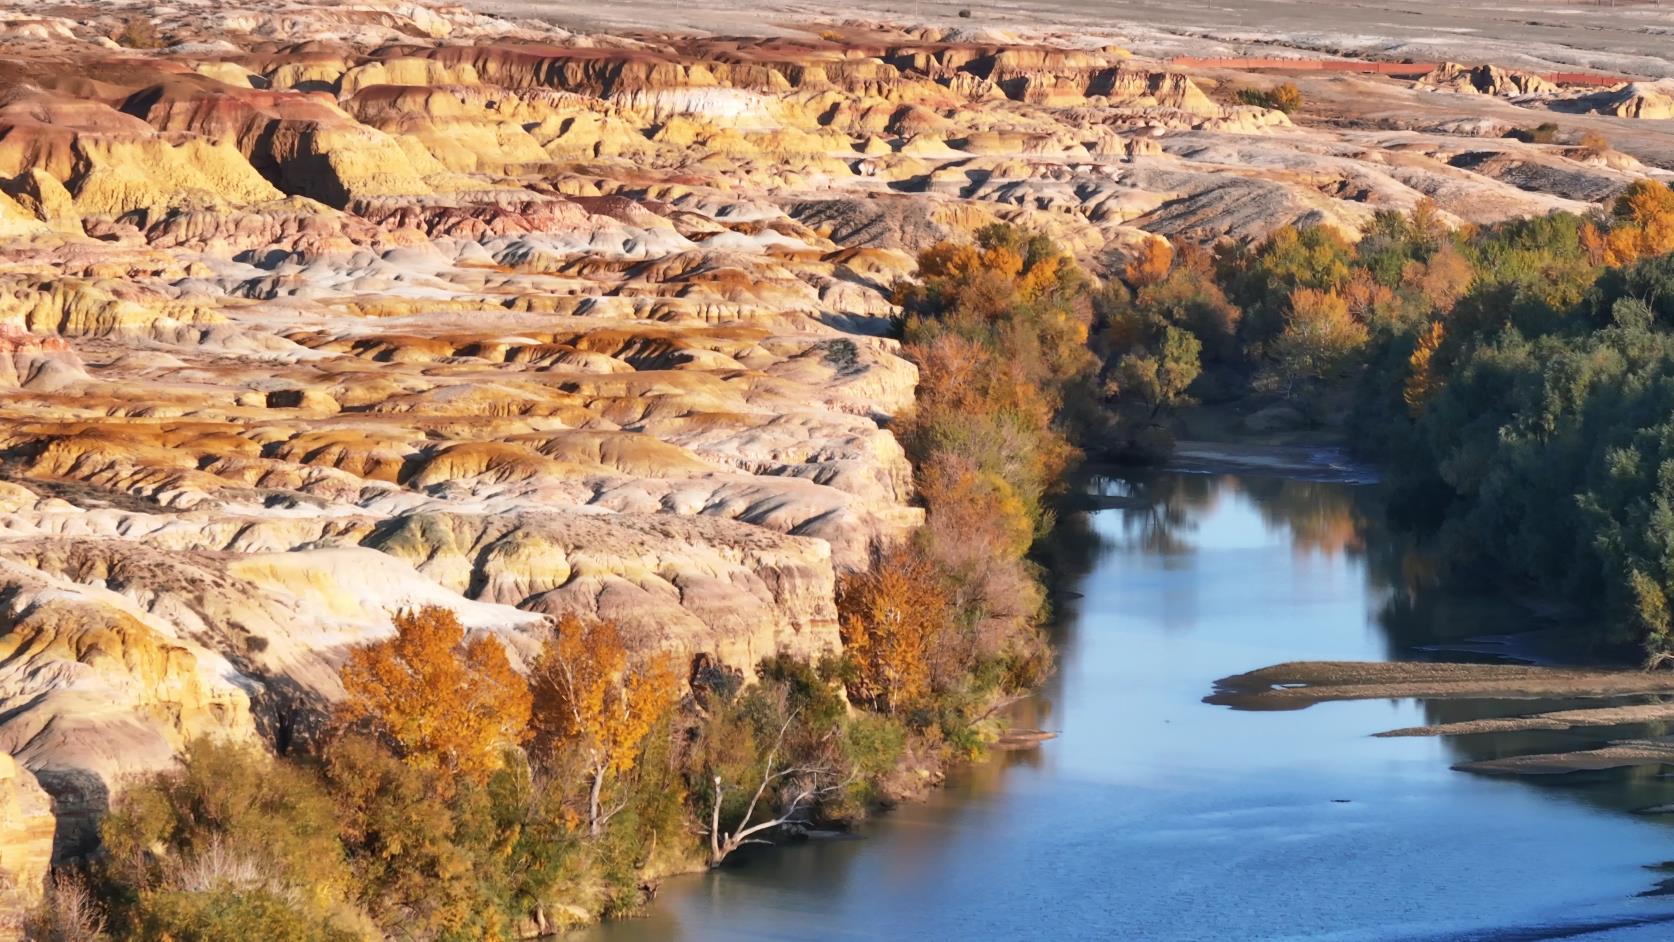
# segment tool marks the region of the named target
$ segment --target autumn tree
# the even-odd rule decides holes
[[[950,609],[943,575],[924,553],[906,542],[891,549],[875,549],[870,568],[845,574],[839,581],[837,596],[841,635],[846,649],[859,668],[849,690],[851,697],[892,715],[915,704],[930,692],[933,662],[950,628]]]
[[[938,452],[957,453],[1005,483],[1013,496],[1020,500],[1031,525],[1042,519],[1046,495],[1076,456],[1075,450],[1054,426],[1057,398],[1036,384],[1017,361],[1000,355],[990,345],[945,333],[908,350],[921,371],[916,407],[898,417],[893,428],[912,456],[922,463]]]
[[[1434,321],[1420,334],[1409,360],[1409,373],[1403,389],[1403,401],[1412,415],[1419,415],[1439,385],[1441,379],[1435,374],[1433,359],[1446,335],[1445,324],[1440,321]]]
[[[1134,290],[1138,291],[1161,281],[1168,276],[1173,264],[1174,250],[1168,241],[1158,238],[1145,239],[1133,254],[1123,263],[1122,280]]]
[[[1000,477],[984,471],[964,455],[940,451],[918,466],[918,493],[927,507],[926,521],[914,543],[947,578],[942,582],[958,632],[950,631],[939,644],[932,679],[933,686],[952,686],[958,673],[983,660],[1003,656],[1007,649],[1027,644],[1033,636],[1031,627],[1043,604],[1043,596],[1025,557],[1036,537],[1036,525],[1024,500]]]
[[[1205,250],[1183,243],[1173,250],[1173,269],[1156,281],[1137,288],[1130,300],[1108,291],[1093,300],[1106,332],[1103,341],[1107,358],[1116,359],[1140,345],[1159,346],[1162,326],[1171,325],[1192,333],[1201,342],[1205,359],[1230,362],[1238,358],[1238,329],[1243,312],[1230,302],[1214,279],[1211,268],[1214,259]]]
[[[1674,251],[1674,189],[1663,183],[1650,180],[1638,180],[1626,188],[1614,201],[1606,230],[1590,225],[1584,231],[1583,236],[1595,261],[1608,266],[1623,266],[1642,258]]]
[[[999,223],[978,230],[971,242],[940,242],[919,253],[917,281],[898,285],[895,300],[910,312],[935,317],[969,318],[979,323],[1005,320],[1021,308],[1069,296],[1085,283],[1074,263],[1050,239]]]
[[[901,288],[896,300],[911,309],[933,312],[945,311],[970,316],[982,321],[992,321],[1004,316],[1018,301],[1018,276],[1023,272],[1024,258],[1010,246],[942,242],[928,248],[918,256],[920,283]]]
[[[1245,312],[1240,331],[1246,341],[1253,344],[1265,342],[1284,331],[1291,293],[1300,287],[1320,291],[1340,291],[1352,276],[1356,248],[1331,226],[1282,227],[1274,231],[1265,242],[1252,249],[1238,249],[1221,258],[1218,270],[1231,300]]]
[[[1275,379],[1288,391],[1299,381],[1325,378],[1342,368],[1351,354],[1366,343],[1368,336],[1367,328],[1353,318],[1344,299],[1335,291],[1298,288],[1291,292],[1283,330],[1273,343],[1271,350],[1276,371]]]
[[[464,629],[452,611],[437,605],[394,614],[395,637],[353,650],[341,673],[346,695],[338,714],[345,725],[364,725],[386,740],[407,764],[466,777],[480,786],[501,764],[503,750],[524,740],[532,709],[529,687],[511,666],[499,641],[483,635],[466,642]]]
[[[1403,270],[1402,285],[1421,300],[1429,312],[1447,314],[1468,293],[1475,279],[1476,272],[1468,259],[1451,245],[1436,250],[1423,262],[1409,261]]]
[[[613,622],[565,614],[532,669],[530,682],[534,701],[533,728],[535,753],[549,759],[565,751],[581,756],[588,783],[587,818],[589,833],[596,837],[622,806],[602,807],[607,779],[631,772],[645,738],[678,698],[679,677],[666,657],[632,657],[619,627]]]

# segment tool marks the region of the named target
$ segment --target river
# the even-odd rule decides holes
[[[1336,480],[1162,473],[1104,482],[1105,490],[1131,506],[1086,516],[1097,543],[1059,620],[1060,671],[1017,719],[1061,734],[1035,751],[1005,754],[961,773],[928,802],[903,807],[867,825],[858,837],[772,849],[715,873],[669,881],[645,918],[610,923],[577,937],[594,940],[1328,940],[1344,942],[1584,939],[1613,942],[1674,939],[1674,899],[1637,897],[1658,880],[1645,866],[1674,857],[1674,826],[1631,809],[1674,801],[1674,782],[1653,769],[1530,779],[1487,778],[1449,769],[1460,761],[1663,731],[1638,728],[1424,738],[1372,738],[1371,733],[1432,722],[1552,708],[1551,702],[1340,702],[1293,712],[1241,712],[1201,702],[1218,677],[1289,660],[1480,657],[1505,645],[1460,643],[1529,627],[1530,615],[1502,601],[1441,592],[1427,583],[1428,561],[1380,527],[1376,489]]]

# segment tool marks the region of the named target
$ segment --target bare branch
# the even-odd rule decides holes
[[[821,796],[838,791],[852,783],[859,774],[851,770],[850,775],[840,781],[820,782],[835,778],[833,769],[824,766],[794,765],[779,768],[775,767],[787,733],[797,714],[793,710],[781,726],[764,762],[761,778],[744,813],[730,833],[721,831],[719,816],[722,794],[722,783],[718,774],[712,776],[715,792],[711,815],[711,866],[717,866],[731,853],[745,844],[770,843],[757,835],[796,822],[805,805]],[[774,782],[788,779],[808,779],[782,807],[780,813],[770,818],[753,823],[760,802]]]

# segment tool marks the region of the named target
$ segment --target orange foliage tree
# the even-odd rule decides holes
[[[934,312],[936,316],[966,316],[987,323],[1009,319],[1018,307],[1061,296],[1080,284],[1080,276],[1072,261],[1047,240],[1004,225],[992,225],[977,232],[974,243],[940,242],[921,252],[918,258],[918,283],[898,286],[896,300],[911,311]]]
[[[1138,291],[1160,282],[1167,278],[1172,268],[1175,254],[1172,245],[1164,239],[1152,238],[1144,241],[1136,252],[1124,262],[1122,279],[1134,290]]]
[[[644,739],[678,699],[679,677],[668,658],[630,656],[623,634],[615,622],[583,619],[567,613],[534,665],[530,679],[534,702],[533,730],[535,753],[551,762],[564,752],[580,756],[588,782],[588,831],[596,837],[619,808],[603,809],[606,779],[631,772]]]
[[[870,568],[845,574],[839,581],[837,596],[842,642],[858,668],[848,688],[851,696],[884,712],[897,713],[921,701],[930,692],[935,660],[951,628],[951,608],[941,569],[914,545],[904,543],[892,549],[875,551]]]
[[[1674,190],[1664,183],[1648,180],[1639,180],[1627,187],[1613,204],[1610,222],[1606,231],[1590,224],[1583,231],[1583,240],[1595,262],[1611,266],[1625,266],[1641,258],[1674,251]]]
[[[500,643],[484,635],[465,642],[463,628],[453,610],[433,605],[394,614],[395,637],[353,650],[341,673],[347,696],[339,708],[339,718],[347,724],[366,724],[390,743],[405,762],[416,767],[443,771],[482,784],[501,765],[503,751],[525,739],[532,703],[527,683],[511,666]]]

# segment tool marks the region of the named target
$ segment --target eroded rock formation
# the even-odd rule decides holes
[[[1096,269],[1152,235],[1254,239],[1285,223],[1323,222],[1353,233],[1377,211],[1437,199],[1450,219],[1480,221],[1588,205],[1635,174],[1520,143],[1405,131],[1310,129],[1121,49],[1032,40],[973,42],[944,30],[846,25],[794,39],[582,35],[423,3],[181,2],[48,9],[13,0],[0,7],[0,669],[0,781],[35,810],[34,779],[54,794],[61,855],[90,847],[92,823],[126,774],[165,764],[185,739],[207,733],[296,744],[340,691],[335,670],[349,647],[389,633],[392,608],[438,601],[527,656],[555,614],[576,610],[623,620],[643,643],[748,668],[775,650],[812,656],[837,645],[833,574],[916,525],[911,470],[886,421],[911,404],[916,375],[890,334],[892,286],[924,246],[1000,219],[1050,233]],[[17,834],[0,863],[32,882],[41,864],[32,809]]]

